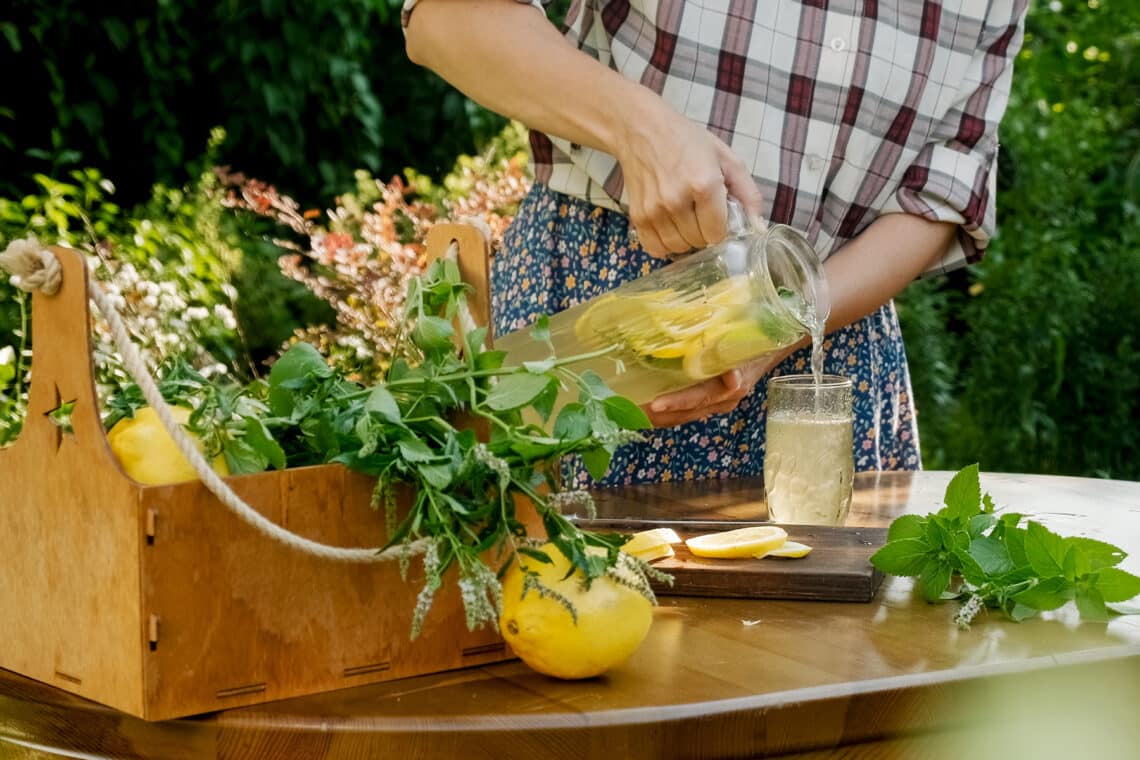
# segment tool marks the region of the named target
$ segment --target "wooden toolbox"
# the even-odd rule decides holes
[[[0,455],[0,666],[145,719],[163,719],[503,660],[511,657],[495,630],[468,631],[455,583],[447,583],[437,596],[420,638],[410,641],[410,620],[423,573],[416,557],[405,582],[396,562],[350,563],[313,557],[262,535],[233,514],[197,481],[167,486],[143,486],[124,476],[108,446],[94,389],[85,261],[76,251],[55,248],[63,269],[63,286],[55,296],[34,295],[32,309],[35,350],[27,423],[17,442]],[[372,480],[331,464],[226,479],[233,489],[261,514],[303,537],[336,546],[377,547],[385,542],[383,518],[370,508]],[[428,238],[429,257],[440,255],[456,241],[464,280],[475,285],[474,315],[486,317],[487,261],[483,237],[473,226],[439,225]],[[49,414],[65,402],[74,402],[71,433],[53,424]]]

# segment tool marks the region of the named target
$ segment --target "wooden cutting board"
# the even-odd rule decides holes
[[[663,595],[856,602],[870,602],[882,581],[884,575],[870,564],[869,558],[886,540],[887,528],[802,526],[783,526],[790,539],[814,547],[806,557],[795,559],[774,558],[754,559],[709,559],[692,556],[683,544],[674,546],[675,557],[654,561],[653,566],[674,576],[672,587],[654,582],[654,592]],[[770,523],[733,520],[706,521],[664,520],[658,521],[603,519],[575,521],[582,527],[602,531],[636,532],[656,527],[672,527],[683,539],[702,534]]]

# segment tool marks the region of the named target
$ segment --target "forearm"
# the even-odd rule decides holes
[[[852,323],[870,314],[894,297],[943,256],[956,235],[956,226],[950,223],[929,221],[916,215],[901,213],[889,213],[881,216],[855,238],[829,258],[824,265],[833,306],[825,329],[831,331]]]
[[[618,146],[626,139],[622,124],[637,123],[629,116],[643,110],[647,115],[664,105],[651,91],[629,80],[573,47],[550,22],[532,7],[509,0],[419,0],[406,28],[407,52],[411,60],[432,70],[479,104],[540,131],[616,155]]]

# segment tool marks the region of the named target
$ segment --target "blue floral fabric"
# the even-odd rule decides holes
[[[647,255],[631,238],[627,217],[536,184],[525,198],[491,266],[493,326],[498,335],[528,326],[544,313],[553,314],[644,275],[668,262]],[[856,471],[920,469],[919,442],[903,340],[892,302],[861,320],[826,335],[824,373],[851,377],[854,389],[854,458]],[[576,459],[564,464],[565,486],[626,485],[647,482],[735,477],[762,474],[764,456],[767,382],[763,378],[734,411],[675,427],[651,430],[644,441],[619,448],[604,480],[596,484]],[[810,348],[793,353],[771,375],[809,373]]]

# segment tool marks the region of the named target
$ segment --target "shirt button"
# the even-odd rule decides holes
[[[838,52],[842,52],[846,47],[846,41],[840,37],[835,37],[830,42],[830,46],[833,51]]]

